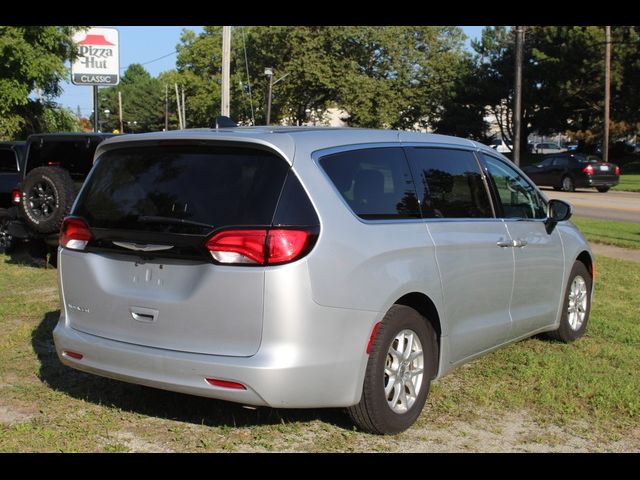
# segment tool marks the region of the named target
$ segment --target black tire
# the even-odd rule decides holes
[[[436,373],[438,358],[438,345],[435,331],[429,321],[412,308],[401,305],[394,305],[386,314],[376,334],[371,350],[366,370],[362,396],[359,403],[348,409],[349,415],[358,428],[369,433],[382,434],[394,434],[404,431],[414,423],[420,414],[426,401],[431,381]],[[385,367],[391,346],[396,336],[404,330],[411,330],[417,335],[422,346],[423,356],[423,374],[421,384],[412,405],[404,413],[396,413],[390,406],[384,393],[385,375]]]
[[[590,312],[591,302],[592,278],[590,273],[585,265],[581,261],[576,261],[570,274],[566,288],[559,328],[546,334],[548,338],[566,343],[570,343],[581,337],[585,333],[587,326]],[[584,319],[578,328],[572,328],[569,318],[569,309],[571,290],[573,282],[578,277],[582,278],[586,287],[586,307]]]
[[[605,193],[609,191],[611,187],[607,186],[604,186],[600,187],[596,187],[597,191],[603,193]]]
[[[561,189],[562,191],[571,192],[575,191],[575,185],[572,178],[570,176],[566,175],[561,180]]]
[[[8,212],[4,209],[0,209],[0,253],[10,253],[15,250],[17,240],[9,234],[8,229],[8,225],[11,218]]]
[[[20,211],[25,221],[30,228],[39,233],[54,233],[60,229],[64,217],[68,215],[75,197],[75,186],[68,172],[58,167],[37,167],[27,174],[22,186],[22,198],[20,204]]]

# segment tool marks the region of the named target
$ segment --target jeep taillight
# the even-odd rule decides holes
[[[11,200],[13,204],[19,204],[21,200],[21,191],[18,189],[13,189],[11,193]]]
[[[216,262],[224,264],[238,264],[271,265],[287,263],[298,259],[307,254],[315,242],[316,234],[314,229],[238,229],[223,231],[215,234],[207,241],[206,247]]]
[[[84,220],[78,218],[68,217],[64,219],[61,229],[59,239],[59,245],[65,248],[76,250],[84,250],[92,236],[88,226]]]

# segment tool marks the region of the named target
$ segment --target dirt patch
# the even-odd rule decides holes
[[[34,419],[38,414],[38,412],[27,408],[18,407],[12,406],[13,407],[8,407],[4,405],[0,405],[0,423],[9,425],[18,423],[22,423],[30,421]]]
[[[130,452],[143,453],[170,453],[174,451],[157,443],[150,442],[139,437],[133,433],[128,431],[121,431],[109,436],[101,445],[104,448],[110,445],[121,445],[125,447],[123,450]]]

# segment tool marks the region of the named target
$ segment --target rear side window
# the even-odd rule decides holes
[[[416,171],[416,180],[418,192],[422,200],[422,213],[425,218],[486,218],[493,217],[489,196],[478,164],[473,154],[468,151],[434,148],[406,148],[407,154]]]
[[[411,174],[405,157],[401,148],[372,148],[368,149],[354,150],[328,155],[320,159],[320,164],[344,199],[358,216],[365,219],[420,218],[419,206]]]
[[[17,161],[16,156],[12,150],[4,149],[0,149],[0,173],[17,173]]]
[[[78,201],[74,214],[85,218],[91,227],[174,233],[204,234],[215,228],[230,226],[263,226],[271,224],[275,209],[289,166],[283,159],[269,152],[244,148],[204,146],[154,146],[116,149],[106,152],[99,158]]]
[[[85,178],[91,169],[93,164],[93,157],[97,147],[101,139],[62,140],[54,139],[50,139],[46,140],[42,143],[36,139],[31,144],[28,151],[27,168],[30,171],[37,167],[48,166],[59,166],[69,172],[72,178],[80,180]]]

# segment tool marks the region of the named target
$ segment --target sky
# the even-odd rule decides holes
[[[117,26],[116,28],[119,32],[120,73],[122,74],[131,63],[142,63],[152,76],[156,76],[160,73],[175,67],[176,56],[175,52],[176,46],[179,42],[181,31],[186,28],[201,34],[203,26]],[[92,87],[78,86],[66,82],[62,85],[64,93],[57,98],[57,102],[75,112],[79,105],[82,117],[89,117],[92,111]],[[471,40],[480,36],[483,26],[462,26],[464,31]]]

